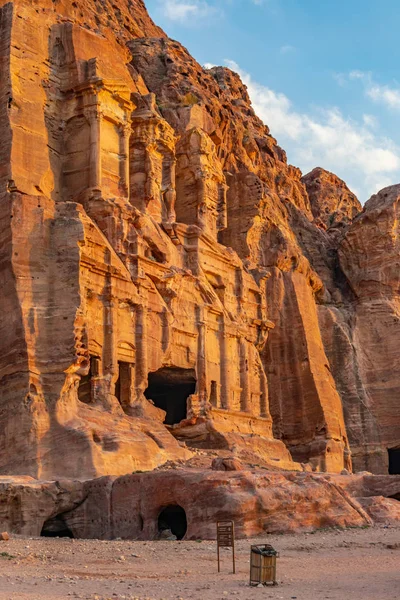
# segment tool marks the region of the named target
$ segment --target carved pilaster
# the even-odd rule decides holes
[[[249,362],[247,342],[244,338],[239,338],[239,349],[240,371],[240,376],[241,396],[240,403],[241,411],[246,412],[250,411],[250,397],[249,374]]]
[[[124,123],[120,128],[120,160],[121,158],[120,167],[120,187],[123,192],[124,196],[128,197],[129,181],[129,145],[130,141],[131,127],[129,123]]]
[[[221,184],[219,188],[218,208],[217,231],[221,231],[226,229],[228,224],[227,219],[227,191],[230,187],[226,184]]]
[[[197,306],[196,309],[197,318],[198,336],[197,372],[197,386],[199,398],[202,403],[207,402],[207,367],[206,344],[206,329],[207,327],[205,319],[205,309],[201,306]]]
[[[95,107],[84,111],[90,125],[90,171],[89,184],[91,188],[97,189],[101,189],[101,132],[102,114],[99,108]]]
[[[136,385],[138,394],[143,393],[147,387],[148,375],[148,367],[147,346],[148,342],[147,329],[147,315],[148,313],[147,298],[143,298],[143,303],[137,307],[136,334],[136,347],[137,351],[136,360]]]
[[[227,336],[225,320],[225,316],[221,314],[220,329],[220,354],[221,358],[220,362],[221,400],[221,407],[225,409],[230,409],[230,397],[229,374],[229,365],[228,367],[229,359],[227,345]]]
[[[268,385],[266,376],[263,370],[261,370],[260,377],[260,393],[261,391],[260,400],[260,416],[265,418],[270,416],[269,410],[268,393]]]

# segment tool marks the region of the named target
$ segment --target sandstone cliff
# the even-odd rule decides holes
[[[324,228],[331,230],[336,227],[350,224],[360,211],[361,213],[362,207],[357,198],[349,189],[345,183],[335,175],[321,168],[316,168],[302,178],[302,182],[305,184],[309,198],[314,219],[314,223]]]
[[[238,455],[253,453],[270,465],[294,470],[307,462],[315,470],[339,471],[356,467],[387,473],[389,454],[400,446],[396,375],[397,237],[396,190],[369,202],[361,215],[358,201],[338,177],[319,169],[302,178],[252,109],[247,90],[236,73],[224,68],[203,69],[179,43],[171,40],[151,21],[141,0],[96,1],[0,0],[0,180],[2,313],[8,317],[0,323],[0,472],[39,476],[89,477],[152,469],[171,458],[189,459],[191,447],[226,448]]]

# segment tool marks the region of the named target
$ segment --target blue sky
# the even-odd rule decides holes
[[[256,111],[288,154],[288,160],[306,172],[320,165],[342,177],[363,203],[379,189],[400,181],[400,58],[399,45],[400,1],[393,0],[145,0],[151,16],[171,37],[182,42],[202,65],[229,65],[240,73],[248,87]]]

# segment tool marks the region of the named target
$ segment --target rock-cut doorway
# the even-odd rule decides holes
[[[395,448],[397,449],[388,449],[389,461],[389,474],[395,474],[399,475],[400,473],[400,448]]]
[[[173,425],[182,421],[187,417],[187,400],[189,396],[195,393],[196,386],[195,371],[192,369],[188,369],[173,367],[166,367],[159,370],[148,374],[148,386],[144,393],[146,398],[152,400],[156,406],[166,412],[165,424]]]

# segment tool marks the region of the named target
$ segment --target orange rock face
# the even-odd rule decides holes
[[[360,206],[342,181],[320,169],[302,178],[299,170],[287,164],[285,153],[254,113],[246,89],[236,74],[225,68],[203,69],[180,44],[171,40],[151,21],[141,0],[97,1],[0,0],[0,269],[2,318],[0,325],[0,472],[46,478],[58,476],[83,478],[153,469],[170,459],[189,459],[193,446],[231,450],[237,455],[255,453],[273,467],[335,471],[352,470],[351,450],[357,467],[387,472],[390,450],[400,444],[395,375],[395,336],[386,342],[396,314],[396,243],[393,237],[394,208],[368,209],[350,225]],[[390,245],[392,267],[383,254]]]
[[[115,537],[126,539],[156,539],[159,523],[159,516],[163,506],[179,506],[185,511],[187,526],[186,539],[215,539],[217,521],[229,519],[235,521],[235,533],[238,538],[249,537],[267,533],[309,531],[322,527],[366,526],[373,522],[357,501],[349,496],[343,489],[331,482],[308,473],[292,474],[249,472],[230,473],[178,470],[129,475],[119,478],[106,478],[88,483],[85,489],[87,497],[80,507],[64,515],[65,521],[76,537],[109,539]]]
[[[166,535],[172,534],[189,539],[215,539],[216,520],[234,520],[236,536],[242,538],[269,533],[293,533],[331,527],[361,527],[377,523],[396,524],[399,520],[400,477],[364,474],[346,475],[276,472],[250,469],[224,458],[225,469],[205,469],[176,463],[145,473],[136,473],[120,477],[110,476],[88,481],[61,480],[56,482],[37,481],[29,477],[0,477],[0,528],[6,527],[10,533],[29,536],[54,535],[90,539],[157,539],[164,528],[173,528]]]
[[[306,187],[310,202],[315,224],[327,229],[333,229],[351,223],[354,218],[361,212],[362,207],[356,196],[350,191],[344,181],[343,181],[335,175],[321,168],[312,169],[314,170],[301,178]]]

